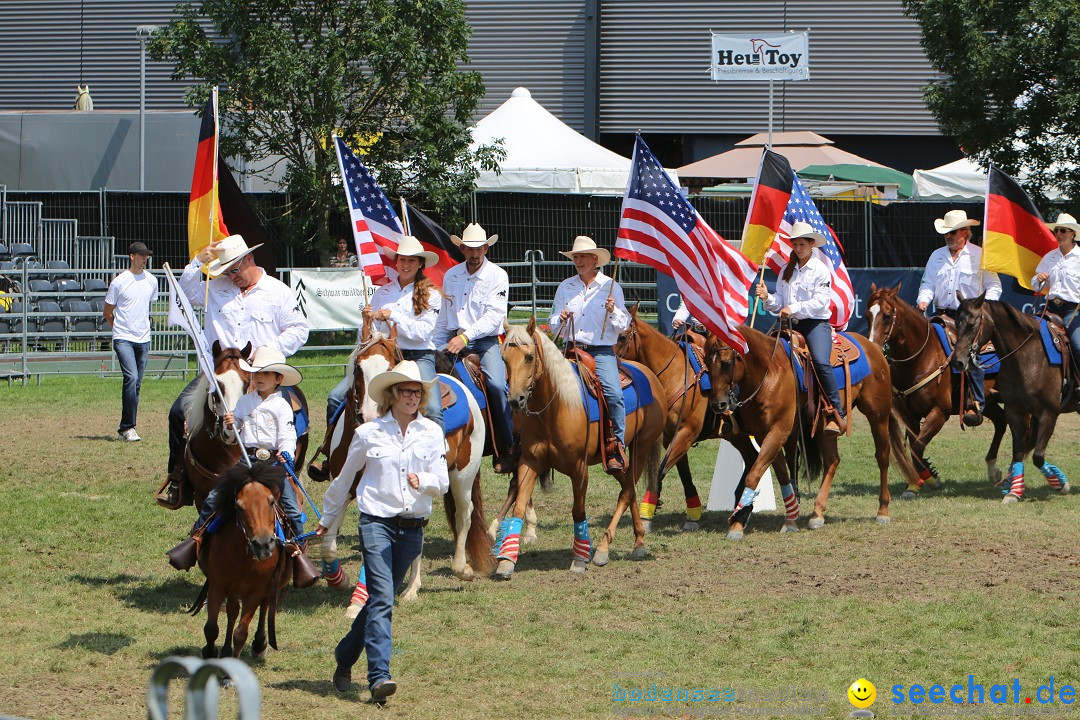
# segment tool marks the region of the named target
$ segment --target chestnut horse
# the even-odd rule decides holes
[[[502,537],[496,579],[508,580],[512,577],[519,555],[521,525],[538,476],[548,468],[560,471],[570,478],[573,491],[574,553],[570,571],[585,572],[591,550],[585,506],[589,466],[601,462],[601,431],[597,422],[589,422],[578,378],[571,364],[545,334],[536,331],[535,318],[531,318],[528,327],[504,325],[507,335],[501,354],[507,366],[510,406],[522,413],[520,431],[522,450],[517,469],[518,490],[512,516],[505,519],[499,532]],[[652,372],[638,363],[626,363],[636,367],[648,379],[653,401],[626,416],[626,432],[629,460],[625,469],[615,475],[621,487],[614,513],[592,559],[598,567],[606,564],[619,520],[629,506],[635,535],[634,558],[645,557],[644,532],[635,498],[635,482],[646,466],[658,463],[666,412],[664,405],[666,396],[663,386]]]
[[[931,490],[939,487],[940,479],[924,453],[926,447],[960,406],[955,394],[947,355],[931,323],[924,314],[899,297],[900,284],[893,288],[879,288],[872,283],[866,314],[869,321],[869,338],[886,352],[889,360],[894,388],[893,407],[905,428],[892,447],[892,455],[908,483],[902,498],[913,499],[924,486]],[[985,382],[987,401],[984,414],[994,425],[994,435],[985,459],[988,478],[995,485],[1000,482],[1001,474],[995,463],[1006,426],[1005,416],[996,398],[994,377],[988,377]]]
[[[202,652],[203,658],[216,657],[215,644],[219,633],[218,617],[222,604],[226,605],[227,621],[226,634],[220,657],[239,657],[247,639],[249,626],[257,608],[260,614],[252,648],[253,657],[263,656],[267,646],[266,620],[269,614],[269,645],[277,649],[275,625],[276,608],[280,592],[290,580],[293,562],[280,546],[275,530],[275,522],[281,513],[279,503],[282,488],[279,480],[267,470],[270,464],[256,463],[254,467],[236,466],[228,470],[223,478],[215,509],[222,523],[219,530],[206,538],[201,547],[198,562],[207,579],[191,611],[193,616],[205,605],[208,613],[204,631],[206,644]]]
[[[966,371],[975,352],[991,339],[1000,354],[1001,369],[998,374],[997,388],[1003,400],[1005,416],[1012,434],[1012,462],[1004,504],[1016,503],[1022,499],[1025,490],[1023,462],[1026,455],[1032,451],[1034,463],[1046,478],[1051,488],[1062,494],[1068,494],[1070,487],[1065,472],[1045,459],[1046,448],[1055,428],[1060,412],[1077,410],[1077,401],[1075,392],[1067,407],[1062,407],[1063,365],[1058,367],[1051,365],[1042,346],[1039,318],[1023,314],[1008,303],[985,299],[985,293],[976,298],[960,302],[956,317],[957,339],[951,362],[957,370]],[[1068,363],[1068,353],[1066,349],[1064,362]]]

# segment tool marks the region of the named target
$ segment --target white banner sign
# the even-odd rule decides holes
[[[364,297],[362,277],[363,273],[359,268],[292,270],[290,274],[290,282],[300,308],[307,319],[311,330],[359,329],[362,325],[361,309],[367,304],[376,287],[368,279],[367,286],[367,297]]]
[[[742,81],[791,80],[809,80],[809,48],[808,31],[800,33],[788,33],[772,36],[760,34],[725,35],[713,33],[711,41],[712,52],[710,66],[713,80]]]

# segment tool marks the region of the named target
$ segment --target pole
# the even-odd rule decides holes
[[[139,135],[139,191],[145,191],[145,36],[139,34],[140,54],[140,85],[139,124],[140,128]]]
[[[411,235],[409,227],[406,201],[403,196],[399,198],[402,211],[401,219],[403,228],[406,235]]]
[[[612,299],[615,285],[617,284],[617,280],[620,258],[616,256],[615,266],[613,272],[611,286],[610,284],[608,299]],[[609,314],[609,311],[605,308],[605,315],[600,338],[603,339],[606,330],[606,326]]]
[[[772,145],[774,97],[774,81],[770,79],[769,82],[769,101],[768,122],[767,149],[771,150]]]

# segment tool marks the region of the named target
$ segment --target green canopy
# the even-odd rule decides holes
[[[833,165],[811,165],[797,171],[800,177],[809,179],[824,180],[832,179],[844,181],[850,181],[868,184],[898,184],[898,195],[905,197],[912,197],[914,180],[911,175],[890,168],[855,164],[835,164]]]

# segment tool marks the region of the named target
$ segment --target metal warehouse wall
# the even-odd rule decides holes
[[[657,133],[752,134],[766,129],[768,117],[768,83],[714,82],[709,77],[710,45],[709,32],[744,33],[810,29],[810,82],[777,82],[775,86],[775,130],[812,130],[824,134],[939,135],[938,127],[923,104],[921,87],[935,74],[920,46],[920,29],[915,21],[904,16],[899,0],[820,0],[733,2],[686,0],[672,6],[650,0],[608,0],[601,2],[600,97],[600,132],[629,134],[638,130]]]

